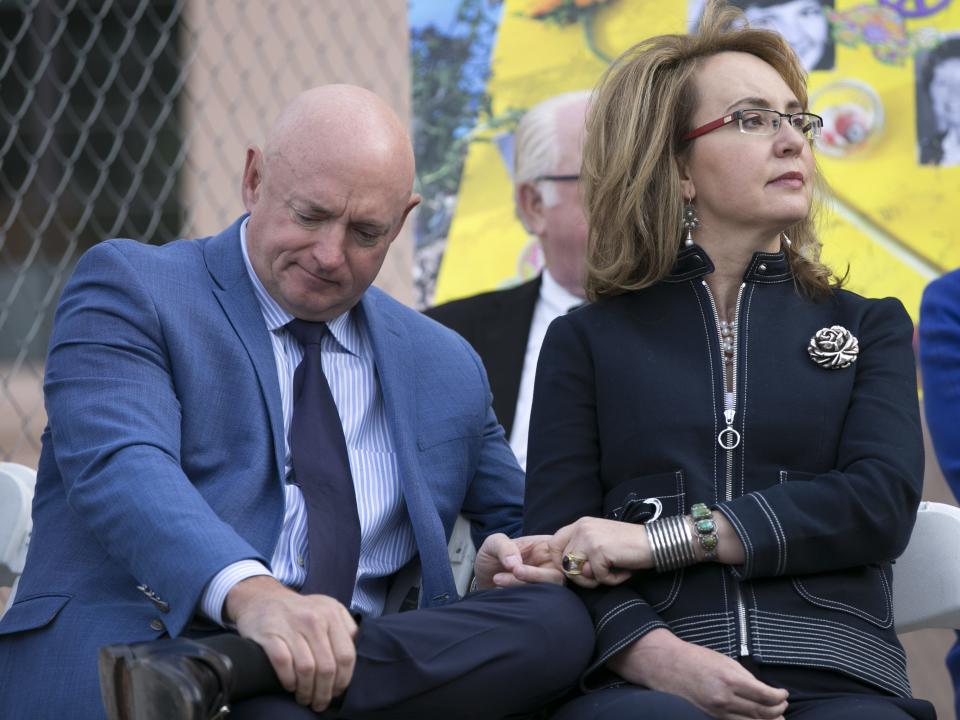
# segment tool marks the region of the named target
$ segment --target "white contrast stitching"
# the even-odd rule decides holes
[[[626,601],[608,611],[596,624],[596,632],[599,634],[609,621],[613,619],[613,617],[620,614],[631,607],[641,605],[649,605],[645,601],[638,599],[631,599],[633,600]]]
[[[773,507],[772,507],[767,498],[763,495],[761,491],[757,491],[753,493],[767,508],[775,526],[775,531],[779,532],[778,545],[779,548],[780,542],[779,538],[782,538],[782,555],[778,553],[779,560],[775,574],[780,575],[786,572],[787,554],[787,537]]]
[[[838,600],[823,598],[813,594],[796,578],[792,579],[793,584],[798,593],[812,604],[850,613],[881,627],[887,629],[893,626],[894,619],[892,609],[892,591],[881,568],[877,568],[883,587],[884,602],[886,607],[886,616],[882,619],[875,616],[865,610]]]

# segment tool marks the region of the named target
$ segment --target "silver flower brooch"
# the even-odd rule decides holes
[[[828,369],[844,369],[853,364],[857,358],[859,351],[858,339],[845,328],[839,325],[836,325],[819,330],[811,339],[807,349],[810,358],[821,367]]]

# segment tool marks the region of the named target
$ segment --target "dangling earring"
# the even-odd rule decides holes
[[[787,233],[782,232],[781,234],[783,242],[783,243],[788,249],[792,246],[792,242],[790,238],[785,234]]]
[[[692,200],[687,200],[684,207],[683,214],[683,226],[686,231],[684,243],[685,247],[690,247],[694,245],[694,241],[692,233],[701,223],[695,211]]]

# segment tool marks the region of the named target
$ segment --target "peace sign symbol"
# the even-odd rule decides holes
[[[914,18],[927,17],[943,10],[950,4],[951,0],[879,0],[879,4],[894,9],[900,16],[907,18]]]

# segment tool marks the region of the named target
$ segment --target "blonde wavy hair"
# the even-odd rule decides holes
[[[704,60],[719,53],[731,51],[752,54],[775,68],[805,109],[808,103],[805,74],[793,50],[778,33],[748,27],[741,11],[719,2],[708,2],[695,35],[661,35],[644,40],[622,54],[607,70],[594,93],[588,117],[581,180],[589,226],[586,281],[586,296],[593,301],[654,285],[669,274],[675,262],[682,237],[682,213],[684,201],[676,162],[689,151],[690,143],[681,138],[691,128],[697,100],[694,78]],[[813,204],[807,218],[785,230],[792,242],[785,249],[799,290],[813,299],[827,296],[844,282],[819,260],[821,246],[815,231],[815,221],[827,188],[818,170],[814,178]]]

